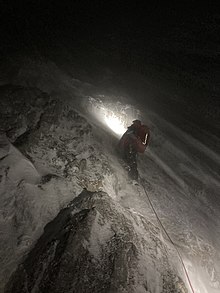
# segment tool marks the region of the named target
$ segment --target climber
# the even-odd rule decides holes
[[[138,179],[137,160],[137,153],[144,153],[145,150],[149,142],[150,134],[149,128],[145,125],[141,124],[141,120],[134,120],[132,125],[128,127],[127,131],[124,133],[119,142],[118,149],[123,159],[127,164],[129,176],[133,179],[136,180]]]

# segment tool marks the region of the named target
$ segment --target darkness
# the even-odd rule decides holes
[[[1,29],[3,49],[12,51],[17,50],[21,50],[32,45],[37,46],[38,48],[54,46],[61,42],[63,44],[68,43],[71,47],[75,44],[82,46],[83,43],[89,45],[108,50],[109,54],[126,54],[130,59],[134,54],[133,50],[138,50],[144,58],[144,51],[151,51],[151,46],[161,48],[165,38],[167,41],[174,41],[173,37],[187,46],[187,42],[193,42],[192,46],[212,46],[218,41],[220,19],[215,6],[211,4],[202,5],[195,1],[174,1],[136,1],[128,5],[123,2],[118,1],[114,4],[109,1],[41,1],[26,1],[22,0],[15,3],[8,1],[1,2]]]
[[[197,1],[134,1],[128,5],[127,1],[72,1],[68,0],[58,1],[47,0],[27,1],[1,1],[1,25],[0,29],[1,37],[1,64],[5,63],[8,57],[13,58],[14,55],[24,55],[36,58],[50,58],[74,76],[85,79],[99,85],[100,76],[107,70],[114,73],[110,85],[103,84],[105,87],[114,85],[125,89],[140,99],[145,100],[146,79],[152,88],[161,87],[160,102],[164,111],[168,99],[167,94],[177,96],[184,95],[184,102],[197,112],[198,104],[202,104],[203,109],[210,106],[214,108],[219,107],[220,62],[219,55],[220,15],[213,1],[203,4]],[[131,85],[127,77],[128,73],[135,74],[137,81]],[[62,54],[71,55],[71,62],[65,64]],[[149,99],[152,107],[159,108],[153,98]],[[168,108],[179,107],[170,100]],[[169,111],[165,110],[167,116]]]

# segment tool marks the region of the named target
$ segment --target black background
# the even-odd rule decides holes
[[[166,92],[171,96],[179,96],[185,100],[186,110],[189,105],[196,112],[199,104],[203,104],[203,109],[212,105],[213,109],[219,106],[220,62],[219,58],[220,46],[220,16],[218,12],[218,4],[211,1],[202,2],[196,1],[133,1],[129,5],[127,1],[73,1],[68,0],[58,1],[47,0],[27,1],[1,1],[1,25],[0,29],[1,37],[1,59],[3,64],[7,56],[19,55],[50,58],[74,76],[81,78],[84,72],[83,78],[98,83],[109,70],[122,78],[125,83],[121,82],[120,86],[124,87],[131,93],[144,99],[146,88],[140,89],[140,84],[134,82],[131,86],[124,76],[129,72],[135,72],[144,76],[150,85],[160,88],[162,93],[159,99],[161,104],[166,103],[168,99]],[[113,80],[111,84],[119,85],[118,80]],[[168,107],[173,107],[172,100]],[[76,72],[71,72],[73,67]],[[133,91],[136,86],[137,92]],[[138,83],[141,78],[137,78]],[[180,104],[180,109],[184,105]],[[201,118],[201,113],[197,116]]]

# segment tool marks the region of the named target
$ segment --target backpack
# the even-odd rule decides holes
[[[150,133],[149,128],[145,125],[141,125],[138,130],[137,136],[138,134],[138,136],[141,140],[144,145],[148,145],[149,141]]]

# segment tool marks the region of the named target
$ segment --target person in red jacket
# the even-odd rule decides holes
[[[128,127],[127,131],[124,133],[119,142],[119,150],[122,156],[122,157],[127,164],[128,166],[128,171],[129,175],[132,179],[136,180],[138,179],[137,160],[137,153],[144,153],[145,150],[148,144],[149,144],[150,134],[149,128],[145,125],[141,124],[141,120],[134,120],[132,125]]]

